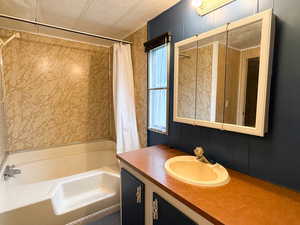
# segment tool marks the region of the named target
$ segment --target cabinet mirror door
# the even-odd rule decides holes
[[[262,20],[254,23],[238,27],[228,31],[228,38],[227,51],[226,66],[225,92],[224,115],[224,123],[233,124],[241,126],[255,127],[256,125],[258,86],[260,63],[261,34],[262,26]]]
[[[225,59],[226,33],[225,29],[221,29],[217,34],[209,35],[207,37],[200,39],[196,36],[179,44],[175,49],[175,63],[177,63],[175,67],[176,74],[175,79],[175,121],[188,123],[196,125],[202,125],[210,127],[220,128],[223,121],[223,100],[224,96],[223,91],[224,87],[219,86],[224,84],[225,75]]]
[[[227,51],[226,64],[224,111],[224,120],[223,129],[226,130],[238,132],[260,136],[264,136],[267,131],[268,115],[268,102],[270,83],[270,76],[272,64],[272,55],[274,35],[274,18],[271,9],[267,11],[248,18],[229,24],[228,29]]]
[[[209,124],[218,126],[218,123],[223,123],[224,91],[225,69],[225,60],[226,54],[225,50],[226,44],[226,32],[221,32],[221,33],[202,39],[198,40],[198,48],[196,86],[196,114],[196,124],[200,125],[207,122],[211,122]]]
[[[193,41],[193,42],[183,45],[178,48],[178,52],[177,57],[178,61],[178,82],[177,91],[178,95],[177,100],[177,109],[176,116],[182,120],[184,120],[187,122],[192,122],[195,118],[195,108],[196,100],[195,96],[196,90],[196,79],[197,47],[197,41]]]

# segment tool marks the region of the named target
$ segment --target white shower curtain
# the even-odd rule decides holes
[[[138,149],[140,146],[138,134],[137,130],[135,106],[134,91],[133,71],[132,64],[131,53],[131,49],[129,44],[123,44],[119,43],[113,45],[113,83],[114,111],[116,134],[116,143],[117,153],[120,153]]]

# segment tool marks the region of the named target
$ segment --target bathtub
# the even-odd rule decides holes
[[[21,169],[22,173],[6,181],[3,178],[3,171],[1,171],[0,192],[0,225],[74,225],[81,224],[98,219],[102,217],[118,211],[120,206],[120,200],[119,185],[120,179],[118,163],[115,157],[115,143],[107,140],[97,142],[71,145],[43,150],[35,151],[28,151],[9,155],[5,165],[16,165],[16,168]]]

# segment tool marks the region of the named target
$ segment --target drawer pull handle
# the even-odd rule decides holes
[[[142,199],[142,190],[141,186],[138,186],[136,192],[136,201],[139,205],[141,203]]]
[[[152,209],[153,211],[152,210],[153,216],[153,220],[158,220],[158,200],[156,199],[155,198],[152,204]]]

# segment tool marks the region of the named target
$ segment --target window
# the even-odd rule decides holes
[[[148,122],[148,129],[158,132],[163,133],[167,133],[168,121],[168,84],[169,56],[169,45],[170,44],[166,43],[149,51],[148,60]]]

